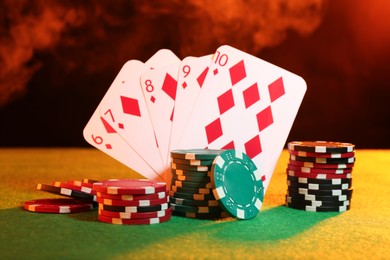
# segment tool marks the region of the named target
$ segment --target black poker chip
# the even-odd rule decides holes
[[[286,180],[290,180],[292,182],[296,182],[304,184],[312,183],[315,184],[334,185],[338,185],[348,183],[346,184],[350,184],[352,183],[352,179],[350,178],[327,179],[307,178],[292,176],[288,175]]]
[[[290,155],[290,160],[304,162],[308,162],[322,164],[350,164],[355,162],[355,157],[343,158],[331,158],[311,157],[305,157],[293,155]]]
[[[337,185],[328,184],[308,183],[302,183],[289,180],[287,180],[287,185],[290,187],[305,188],[311,190],[334,190],[339,189],[343,190],[348,189],[352,187],[352,184],[350,183],[336,184]]]
[[[288,143],[288,149],[291,150],[310,152],[321,153],[342,153],[353,152],[355,149],[355,145],[350,143],[339,142],[327,141],[294,141]]]
[[[340,201],[333,201],[313,200],[306,200],[288,196],[286,194],[286,203],[294,204],[299,205],[306,205],[320,207],[330,207],[349,206],[350,204],[350,200]]]
[[[352,194],[340,195],[333,195],[335,196],[328,195],[324,195],[306,194],[301,194],[287,191],[287,196],[292,197],[299,199],[308,200],[330,201],[340,201],[351,200],[352,196]]]
[[[353,191],[353,188],[349,189],[341,190],[342,189],[326,190],[310,190],[305,188],[289,187],[288,186],[287,191],[290,193],[292,193],[304,195],[308,194],[322,196],[333,196],[348,195],[348,196],[352,195]]]

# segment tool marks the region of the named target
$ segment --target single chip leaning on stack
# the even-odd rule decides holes
[[[213,187],[210,177],[210,173],[213,161],[216,157],[225,150],[201,149],[191,149],[189,150],[175,150],[171,151],[171,168],[172,176],[170,190],[170,199],[173,215],[192,218],[207,219],[214,219],[226,217],[227,215],[222,208],[221,208],[212,191]]]
[[[24,201],[24,209],[28,211],[43,213],[54,213],[61,214],[74,213],[90,211],[93,209],[93,205],[91,203],[83,202],[82,201],[70,198],[71,199],[59,198],[51,198],[49,199],[40,199],[28,201]]]
[[[215,158],[212,167],[212,180],[215,186],[213,193],[221,206],[229,215],[239,219],[250,219],[256,217],[262,206],[264,194],[263,180],[264,176],[254,163],[245,153],[234,150],[226,150]]]
[[[103,222],[114,224],[133,225],[162,223],[170,220],[171,216],[171,211],[166,183],[143,179],[111,179],[93,183],[93,190],[96,192],[98,205],[98,219]]]
[[[329,211],[342,212],[350,209],[351,200],[353,191],[352,182],[352,171],[355,161],[355,146],[351,143],[316,141],[295,141],[288,143],[288,150],[290,155],[290,159],[286,169],[287,173],[287,183],[286,206],[291,208],[309,211],[315,211],[322,212]]]

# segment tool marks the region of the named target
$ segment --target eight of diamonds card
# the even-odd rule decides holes
[[[245,152],[256,164],[266,177],[264,185],[266,190],[281,152],[283,148],[306,90],[306,84],[302,78],[279,67],[229,46],[221,46],[214,55],[208,73],[178,147],[191,149],[196,148],[235,149]]]

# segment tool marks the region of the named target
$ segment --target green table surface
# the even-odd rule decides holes
[[[286,175],[285,170],[288,159],[288,152],[283,150],[266,194],[262,210],[256,218],[249,220],[236,220],[232,218],[216,221],[174,217],[168,222],[154,225],[128,226],[105,224],[97,220],[97,211],[73,214],[44,214],[25,211],[22,207],[23,201],[57,196],[36,190],[36,183],[50,184],[54,181],[79,180],[83,178],[97,179],[118,178],[139,178],[138,174],[97,150],[85,148],[3,148],[0,151],[0,230],[0,259],[215,259],[219,258],[234,259],[390,259],[390,171],[390,150],[357,150],[356,155],[357,160],[352,174],[354,190],[351,209],[343,213],[325,213],[307,212],[288,208],[283,205],[286,192]]]

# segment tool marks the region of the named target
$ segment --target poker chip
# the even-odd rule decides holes
[[[98,219],[103,222],[114,224],[124,224],[129,225],[162,223],[167,221],[171,218],[172,212],[170,205],[168,192],[166,183],[142,179],[110,179],[112,180],[99,181],[93,183],[93,188],[96,192],[98,207]]]
[[[287,195],[298,199],[309,200],[328,201],[342,201],[349,200],[352,198],[352,194],[348,195],[324,195],[306,194],[300,194],[293,192],[287,191]]]
[[[59,195],[70,197],[88,202],[95,202],[96,200],[96,196],[91,194],[85,193],[81,191],[58,187],[52,185],[42,184],[37,184],[36,188],[39,190]]]
[[[352,185],[348,183],[345,183],[337,185],[328,184],[308,183],[301,183],[288,180],[287,179],[287,183],[288,187],[307,188],[305,189],[314,190],[329,190],[338,189],[345,190],[351,188]]]
[[[186,176],[191,177],[209,177],[211,175],[210,171],[205,172],[191,171],[179,169],[171,169],[171,173],[175,175]]]
[[[348,206],[350,205],[350,201],[349,200],[339,201],[334,201],[314,200],[307,200],[299,199],[292,197],[286,196],[286,202],[290,204],[303,205],[321,207],[333,207]]]
[[[329,179],[327,180],[334,179],[340,179],[340,178],[344,179],[348,179],[352,178],[352,177],[351,173],[343,174],[335,174],[317,173],[312,173],[300,172],[296,172],[292,170],[288,170],[287,168],[286,172],[288,176],[299,177],[303,178],[322,179]]]
[[[326,179],[308,178],[299,177],[293,176],[289,176],[288,174],[287,179],[293,182],[304,183],[314,183],[323,184],[334,185],[338,185],[346,183],[350,184],[352,183],[352,179],[350,178],[342,178]]]
[[[317,141],[311,142],[304,142],[294,141],[287,144],[290,157],[286,170],[287,176],[287,192],[285,202],[287,207],[308,211],[321,212],[327,211],[342,212],[350,209],[352,194],[353,190],[352,183],[352,172],[356,158],[355,155],[355,146],[349,143]]]
[[[181,187],[173,185],[171,185],[171,190],[174,192],[192,193],[206,194],[210,194],[212,193],[212,189],[208,188],[197,188]]]
[[[307,152],[301,151],[289,150],[290,155],[292,155],[304,157],[326,158],[346,158],[353,157],[355,156],[355,152],[341,153],[323,153]]]
[[[99,192],[110,194],[128,194],[132,195],[139,194],[152,194],[157,192],[166,191],[166,183],[162,182],[156,182],[151,180],[143,179],[111,179],[109,180],[101,181],[93,183],[93,189]]]
[[[53,186],[57,187],[70,189],[76,191],[80,191],[89,194],[96,195],[96,192],[90,187],[86,186],[82,186],[80,181],[80,185],[76,185],[71,183],[70,181],[68,182],[63,182],[55,181],[54,183],[53,181]],[[73,183],[75,183],[74,180]]]
[[[219,213],[223,212],[223,209],[219,206],[189,206],[185,205],[171,204],[172,209],[174,212],[177,211],[185,212],[200,213]]]
[[[350,195],[352,194],[353,190],[353,188],[347,189],[342,189],[322,190],[316,190],[304,188],[288,187],[287,192],[291,192],[292,193],[308,195],[310,194],[314,195],[331,196]]]
[[[91,203],[87,203],[79,200],[74,199],[56,198],[52,198],[50,199],[41,199],[26,201],[24,203],[24,209],[28,211],[34,212],[45,213],[52,213],[63,214],[83,212],[91,211],[93,209],[93,205]]]
[[[290,208],[297,209],[314,212],[342,212],[346,211],[350,209],[350,205],[346,206],[336,206],[332,207],[318,206],[313,206],[305,205],[290,203],[286,202],[286,206]]]
[[[176,180],[172,181],[172,186],[182,187],[197,188],[209,188],[209,189],[213,188],[213,186],[211,182],[199,182],[183,181]]]
[[[233,217],[241,219],[250,219],[256,216],[259,212],[262,206],[264,193],[264,189],[262,179],[262,175],[253,162],[246,154],[235,150],[226,150],[217,156],[214,160],[212,167],[213,180],[215,184],[215,188],[213,192],[217,200],[219,200],[221,206]]]
[[[182,149],[184,150],[175,150],[171,151],[171,158],[183,159],[190,160],[214,160],[215,157],[224,151],[225,150],[211,149],[186,149],[188,150]]]
[[[147,200],[153,200],[166,198],[168,196],[168,192],[166,189],[166,191],[154,193],[154,194],[141,195],[121,194],[114,195],[112,194],[108,194],[101,192],[96,192],[97,197],[114,200],[132,201]]]
[[[287,169],[294,171],[300,172],[313,173],[335,174],[345,174],[350,173],[352,172],[352,168],[338,169],[332,169],[316,168],[304,167],[288,164],[287,167]]]
[[[169,209],[159,211],[145,212],[135,212],[131,213],[127,212],[119,212],[107,211],[102,209],[98,209],[98,214],[101,215],[108,217],[114,218],[129,219],[137,219],[156,218],[163,217],[169,215],[171,215],[171,208],[167,208]]]
[[[215,219],[228,218],[229,216],[226,212],[222,211],[223,212],[213,213],[198,213],[190,212],[178,211],[174,211],[173,210],[172,215],[177,216],[190,218],[203,219]]]
[[[186,199],[193,200],[202,200],[200,201],[209,200],[214,200],[216,199],[213,193],[209,194],[197,194],[178,192],[170,191],[170,197]]]
[[[161,199],[149,200],[120,200],[110,199],[99,197],[97,197],[97,202],[102,204],[116,206],[137,206],[137,207],[151,206],[163,204],[168,202],[168,198],[166,197]]]
[[[232,150],[221,150],[195,149],[193,150],[175,150],[171,152],[171,169],[172,175],[170,189],[170,201],[173,215],[192,218],[209,219],[220,218],[226,215],[241,219],[249,219],[255,217],[261,209],[264,193],[263,180],[257,168],[250,158],[243,153]]]
[[[189,175],[177,175],[172,173],[172,180],[185,181],[195,182],[206,183],[210,183],[211,181],[210,177],[209,176],[205,176]]]
[[[122,212],[134,213],[137,212],[145,212],[158,211],[165,210],[169,208],[169,203],[159,204],[161,205],[143,206],[116,206],[99,203],[98,205],[100,209],[107,210],[105,211]]]
[[[177,216],[193,218],[210,219],[220,218],[221,216],[222,209],[216,200],[212,191],[213,186],[210,179],[211,173],[210,171],[213,160],[222,151],[218,150],[197,149],[193,150],[176,150],[171,152],[171,169],[172,175],[170,189],[170,201],[172,209],[172,214]],[[208,209],[212,207],[212,211]]]
[[[172,163],[177,164],[185,165],[196,166],[211,166],[213,160],[192,160],[182,159],[172,158]]]
[[[355,157],[341,158],[325,158],[319,157],[321,158],[311,157],[304,157],[300,156],[290,155],[290,159],[296,161],[307,162],[323,164],[351,164],[355,162]]]
[[[353,152],[355,149],[355,145],[354,145],[350,143],[334,142],[322,141],[296,141],[288,143],[288,150],[292,150],[309,152],[322,153],[344,153]]]
[[[99,214],[98,217],[99,220],[106,223],[122,225],[139,225],[154,224],[166,222],[170,220],[171,218],[171,214],[166,215],[161,217],[151,218],[146,218],[130,219],[114,218]]]
[[[344,169],[351,168],[355,165],[353,163],[345,164],[347,163],[336,164],[338,163],[332,164],[318,163],[306,162],[291,160],[290,158],[289,163],[289,164],[297,166],[302,167],[325,169]]]
[[[170,197],[169,200],[171,204],[181,205],[192,206],[219,206],[219,202],[216,200],[193,200],[178,198]]]
[[[171,164],[171,168],[174,169],[179,169],[189,171],[206,172],[208,172],[209,171],[211,166],[204,165],[200,166],[195,166],[184,164],[177,164],[172,162]]]

